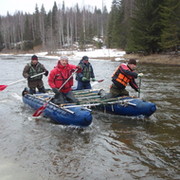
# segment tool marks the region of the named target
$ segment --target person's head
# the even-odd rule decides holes
[[[89,57],[88,56],[84,56],[82,57],[83,63],[88,63],[89,61]]]
[[[34,54],[31,58],[31,62],[34,66],[35,65],[38,63],[38,57],[35,55]]]
[[[128,64],[128,65],[132,70],[136,69],[137,62],[136,64],[136,59],[129,59]]]
[[[68,63],[68,57],[64,56],[60,57],[59,63],[63,66],[66,66]]]

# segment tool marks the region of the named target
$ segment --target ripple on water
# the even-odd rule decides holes
[[[32,119],[33,110],[24,106],[20,100],[21,92],[27,84],[25,82],[14,85],[1,92],[0,105],[0,122],[1,124],[0,129],[1,135],[0,142],[1,146],[0,150],[0,154],[2,158],[1,165],[6,164],[11,171],[7,170],[0,178],[9,176],[23,179],[25,174],[26,178],[39,180],[48,179],[54,180],[61,179],[84,179],[88,180],[95,179],[114,179],[112,180],[126,179],[130,180],[137,179],[179,179],[179,174],[178,170],[180,158],[179,140],[180,136],[179,109],[179,86],[178,67],[173,67],[158,65],[140,65],[140,68],[145,75],[142,79],[141,88],[141,97],[146,100],[153,102],[157,105],[157,111],[150,117],[146,119],[117,116],[95,111],[93,111],[93,122],[91,126],[87,128],[80,128],[70,127],[54,124],[47,118],[41,117],[37,120]],[[22,78],[22,70],[29,61],[28,57],[19,56],[14,59],[4,60],[0,59],[2,71],[0,71],[0,80],[3,85]],[[92,60],[93,66],[98,79],[108,79],[102,83],[100,88],[108,89],[111,82],[110,77],[119,63],[115,62]],[[42,57],[42,62],[50,71],[57,62],[46,58],[45,61]],[[12,165],[16,172],[22,172],[23,178],[19,177],[12,169]],[[138,95],[133,90],[127,87],[131,94]],[[72,60],[73,64],[77,64],[79,60]],[[45,84],[48,88],[46,76],[44,77]],[[16,71],[13,70],[16,66]],[[104,69],[102,72],[102,65]]]

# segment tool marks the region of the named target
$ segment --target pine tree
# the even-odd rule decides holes
[[[32,31],[33,33],[32,28],[32,24],[30,20],[31,15],[26,14],[25,25],[24,23],[24,28],[23,41],[24,39],[21,49],[24,50],[28,50],[33,49],[33,36]]]
[[[161,30],[160,19],[159,10],[160,4],[164,1],[160,0],[145,0],[147,1],[141,0],[136,0],[135,5],[135,9],[134,14],[132,20],[132,26],[131,33],[129,37],[127,50],[130,51],[139,52],[137,51],[142,51],[149,54],[149,53],[153,53],[161,51],[160,50],[160,44],[159,46]]]
[[[4,43],[3,38],[1,31],[1,25],[2,27],[1,20],[1,16],[0,19],[0,51],[4,48],[3,43]]]
[[[33,40],[32,27],[30,21],[30,15],[26,14],[25,17],[24,32],[23,36],[23,40],[28,41],[32,41]]]
[[[40,15],[39,10],[37,5],[36,3],[35,12],[33,15],[33,34],[34,38],[33,36],[34,46],[36,46],[42,44],[41,34],[40,29]]]
[[[109,17],[108,23],[107,34],[107,38],[106,42],[108,47],[112,48],[117,47],[119,46],[120,38],[119,33],[120,35],[120,19],[121,15],[120,14],[120,1],[118,0],[113,0],[111,10]]]
[[[178,45],[180,45],[180,7],[180,1],[178,0],[166,0],[161,6],[160,13],[161,17],[162,31],[160,38],[161,36],[161,42],[159,43],[162,49],[167,50],[173,50],[177,51],[178,49]]]

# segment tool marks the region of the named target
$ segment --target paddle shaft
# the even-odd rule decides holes
[[[79,69],[75,69],[75,70],[69,77],[62,85],[58,90],[60,91],[64,86],[72,77],[78,70]]]
[[[139,89],[138,94],[138,98],[140,98],[140,94],[141,86],[141,77],[139,77]]]
[[[10,85],[11,85],[27,80],[23,78],[23,79],[18,80],[7,85],[0,85],[0,91],[2,91],[8,87]],[[31,78],[33,78],[41,75],[45,73],[46,72],[41,72],[43,73],[40,73],[30,77]]]
[[[23,78],[23,79],[18,80],[9,84],[8,85],[8,86],[11,85],[21,82],[27,80]],[[43,73],[40,73],[30,77],[31,78],[33,78],[44,74],[46,72],[41,72]]]
[[[54,97],[52,96],[44,105],[37,109],[33,115],[35,117],[37,117],[41,115],[42,113],[46,108],[48,104]],[[79,69],[75,69],[75,70],[69,77],[62,85],[58,90],[59,91],[63,88],[66,83],[71,79],[69,78],[73,78],[72,77],[78,70]]]

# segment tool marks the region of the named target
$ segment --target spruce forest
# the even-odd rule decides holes
[[[60,8],[55,1],[52,9],[47,12],[43,5],[39,8],[36,4],[34,12],[31,14],[18,11],[11,15],[7,12],[7,16],[0,16],[0,51],[27,51],[38,47],[42,50],[46,50],[50,54],[54,53],[59,49],[85,49],[90,46],[98,48],[105,46],[108,48],[117,48],[122,49],[130,53],[132,52],[139,53],[149,54],[173,51],[178,51],[180,48],[180,0],[113,0],[112,3],[110,12],[108,12],[106,7],[104,4],[101,9],[87,7],[79,8],[79,5],[69,8],[63,3]]]

